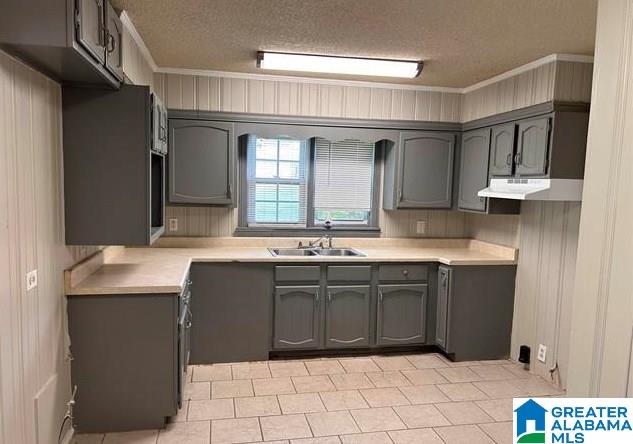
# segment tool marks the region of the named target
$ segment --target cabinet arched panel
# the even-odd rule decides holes
[[[487,202],[486,198],[479,197],[477,193],[488,185],[488,161],[490,141],[490,128],[485,128],[467,132],[462,136],[459,188],[458,208],[477,211],[486,211]]]
[[[320,328],[319,324],[321,319],[319,307],[320,301],[319,286],[288,286],[288,287],[275,287],[274,326],[274,347],[278,349],[303,349],[318,348],[320,344],[319,338]]]
[[[532,119],[519,122],[518,131],[517,154],[516,162],[518,175],[532,175],[537,176],[546,174],[549,150],[550,132],[550,117],[544,117],[542,118]]]
[[[370,285],[363,286],[330,286],[327,290],[326,330],[326,347],[331,348],[369,346],[369,309]]]
[[[425,342],[427,302],[428,287],[424,284],[396,284],[392,285],[378,285],[377,335],[377,345],[408,344],[420,344]]]
[[[499,125],[492,128],[492,132],[490,150],[490,176],[511,176],[513,172],[515,136],[515,132],[516,124],[514,122],[507,124]]]
[[[235,150],[233,136],[233,123],[206,121],[170,119],[169,174],[169,200],[173,203],[231,205],[234,203],[235,190],[233,185],[234,181]]]

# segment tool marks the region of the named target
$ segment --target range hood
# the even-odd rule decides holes
[[[562,201],[580,201],[582,197],[583,180],[577,179],[542,179],[512,178],[510,179],[492,178],[489,187],[478,192],[478,197],[486,197],[519,200]]]

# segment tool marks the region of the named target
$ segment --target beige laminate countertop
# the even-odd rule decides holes
[[[315,263],[434,262],[453,266],[464,265],[516,265],[517,249],[465,239],[335,239],[335,246],[353,247],[365,253],[365,257],[340,257],[322,256],[300,257],[275,257],[268,251],[267,246],[296,246],[296,240],[265,238],[236,239],[232,238],[219,239],[170,238],[159,241],[159,247],[145,248],[134,248],[112,247],[81,263],[65,273],[66,295],[174,293],[181,291],[192,262],[202,262]]]

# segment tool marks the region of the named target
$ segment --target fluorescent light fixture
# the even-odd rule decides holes
[[[257,55],[257,67],[262,69],[273,70],[299,71],[304,72],[339,74],[387,77],[414,78],[419,75],[423,67],[423,61],[414,61],[379,59],[350,57],[317,55],[284,53],[260,51]]]

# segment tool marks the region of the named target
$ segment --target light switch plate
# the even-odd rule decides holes
[[[416,233],[419,234],[425,234],[426,230],[426,221],[422,220],[418,220],[416,226]]]
[[[178,219],[176,218],[170,218],[168,221],[168,228],[170,232],[177,231],[178,229]]]
[[[26,290],[29,291],[37,287],[38,283],[38,280],[37,269],[31,271],[26,274]]]
[[[546,358],[547,348],[545,345],[541,344],[539,344],[537,358],[540,362],[544,363],[546,362]]]

